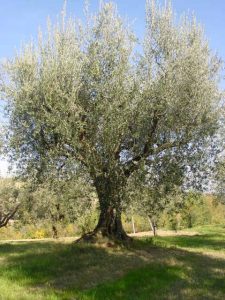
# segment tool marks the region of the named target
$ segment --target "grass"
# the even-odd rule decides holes
[[[206,226],[193,229],[199,233],[193,236],[172,236],[136,239],[129,249],[109,248],[61,242],[48,241],[0,242],[0,300],[6,300],[40,300],[44,299],[51,300],[75,299],[80,300],[107,300],[121,299],[125,300],[172,299],[225,299],[225,226]]]
[[[206,253],[222,254],[221,255],[225,254],[225,226],[218,225],[212,226],[206,225],[208,226],[204,226],[193,228],[199,233],[191,237],[187,236],[178,236],[156,237],[154,240],[154,244],[159,246],[168,247],[177,247],[191,251],[198,251]]]

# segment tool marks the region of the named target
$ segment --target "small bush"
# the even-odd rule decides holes
[[[39,229],[35,231],[33,237],[35,239],[42,239],[48,237],[48,234],[45,229]]]

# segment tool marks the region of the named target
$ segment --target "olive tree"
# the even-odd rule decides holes
[[[176,164],[174,164],[174,157],[170,159],[164,155],[164,157],[160,158],[160,162],[156,159],[149,165],[143,169],[139,169],[135,174],[128,182],[126,194],[128,198],[127,201],[128,211],[131,210],[144,217],[148,218],[151,230],[152,230],[155,237],[156,233],[156,229],[158,221],[163,212],[168,209],[168,206],[178,206],[178,199],[177,195],[180,194],[184,184],[183,175],[181,171],[182,167],[181,162],[179,165],[178,156],[176,154]]]
[[[24,223],[35,223],[39,221],[47,221],[51,223],[52,231],[52,236],[57,239],[58,235],[58,223],[68,223],[73,222],[77,223],[80,218],[88,214],[95,209],[95,200],[96,196],[94,192],[93,187],[87,184],[82,177],[78,178],[73,178],[70,180],[48,180],[37,185],[32,182],[27,183],[23,186],[23,190],[21,191],[20,200],[22,197],[19,219]]]
[[[170,3],[161,8],[153,1],[147,1],[146,10],[146,32],[140,53],[136,55],[134,48],[138,42],[130,27],[119,15],[114,3],[103,3],[96,15],[88,17],[86,26],[63,15],[61,21],[53,26],[49,21],[47,34],[39,34],[38,43],[26,45],[13,59],[7,61],[3,67],[1,88],[4,99],[8,99],[8,109],[10,121],[8,143],[9,152],[12,158],[18,162],[17,168],[22,174],[35,178],[45,178],[50,174],[66,173],[68,168],[82,167],[89,176],[98,196],[100,213],[97,226],[88,236],[93,237],[99,234],[117,239],[127,239],[121,220],[121,213],[126,200],[125,193],[128,182],[140,168],[151,170],[153,165],[158,166],[155,170],[160,170],[160,164],[167,162],[177,167],[183,175],[190,166],[198,166],[204,146],[217,129],[218,111],[220,95],[217,85],[221,61],[210,50],[202,29],[193,18],[183,17],[179,20],[175,20]]]

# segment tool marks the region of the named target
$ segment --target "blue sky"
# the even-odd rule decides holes
[[[15,50],[20,48],[21,42],[29,41],[31,37],[36,37],[39,27],[45,28],[46,20],[49,15],[54,21],[57,15],[59,15],[64,3],[64,0],[0,0],[0,60],[4,58],[13,56]],[[225,19],[224,15],[225,9],[225,0],[172,0],[172,4],[178,16],[185,11],[194,11],[198,21],[204,25],[206,34],[209,40],[211,48],[216,50],[221,58],[225,61]],[[127,17],[133,23],[133,27],[138,37],[142,37],[144,32],[145,25],[144,21],[145,17],[145,0],[114,0],[121,15]],[[67,0],[67,7],[68,15],[82,17],[84,0]],[[91,10],[97,10],[99,1],[98,0],[89,0]],[[0,173],[6,174],[7,163],[0,160]],[[3,122],[2,111],[2,104],[0,100],[0,122]],[[162,3],[165,1],[158,1]]]
[[[54,19],[60,12],[64,2],[63,0],[0,0],[0,57],[7,57],[13,55],[15,49],[20,47],[21,41],[29,40],[31,36],[35,37],[39,26],[45,27],[47,15]],[[224,16],[225,8],[225,0],[172,0],[173,6],[178,15],[185,11],[194,11],[199,21],[204,25],[212,47],[218,50],[221,55],[225,58],[225,20]],[[119,11],[123,16],[127,16],[130,20],[134,20],[134,29],[138,36],[143,35],[144,27],[144,17],[145,0],[115,0],[118,6]],[[82,16],[84,0],[67,0],[68,13],[71,15]],[[98,0],[90,0],[90,5],[92,10],[96,10],[99,2]],[[160,2],[165,2],[161,0]]]

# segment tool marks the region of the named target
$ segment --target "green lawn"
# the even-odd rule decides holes
[[[10,242],[0,242],[0,299],[5,300],[16,299],[20,300],[63,299],[105,299],[136,299],[140,300],[155,299],[225,299],[225,226],[207,226],[193,229],[199,233],[193,236],[172,236],[136,239],[128,249],[109,248],[50,241]]]

